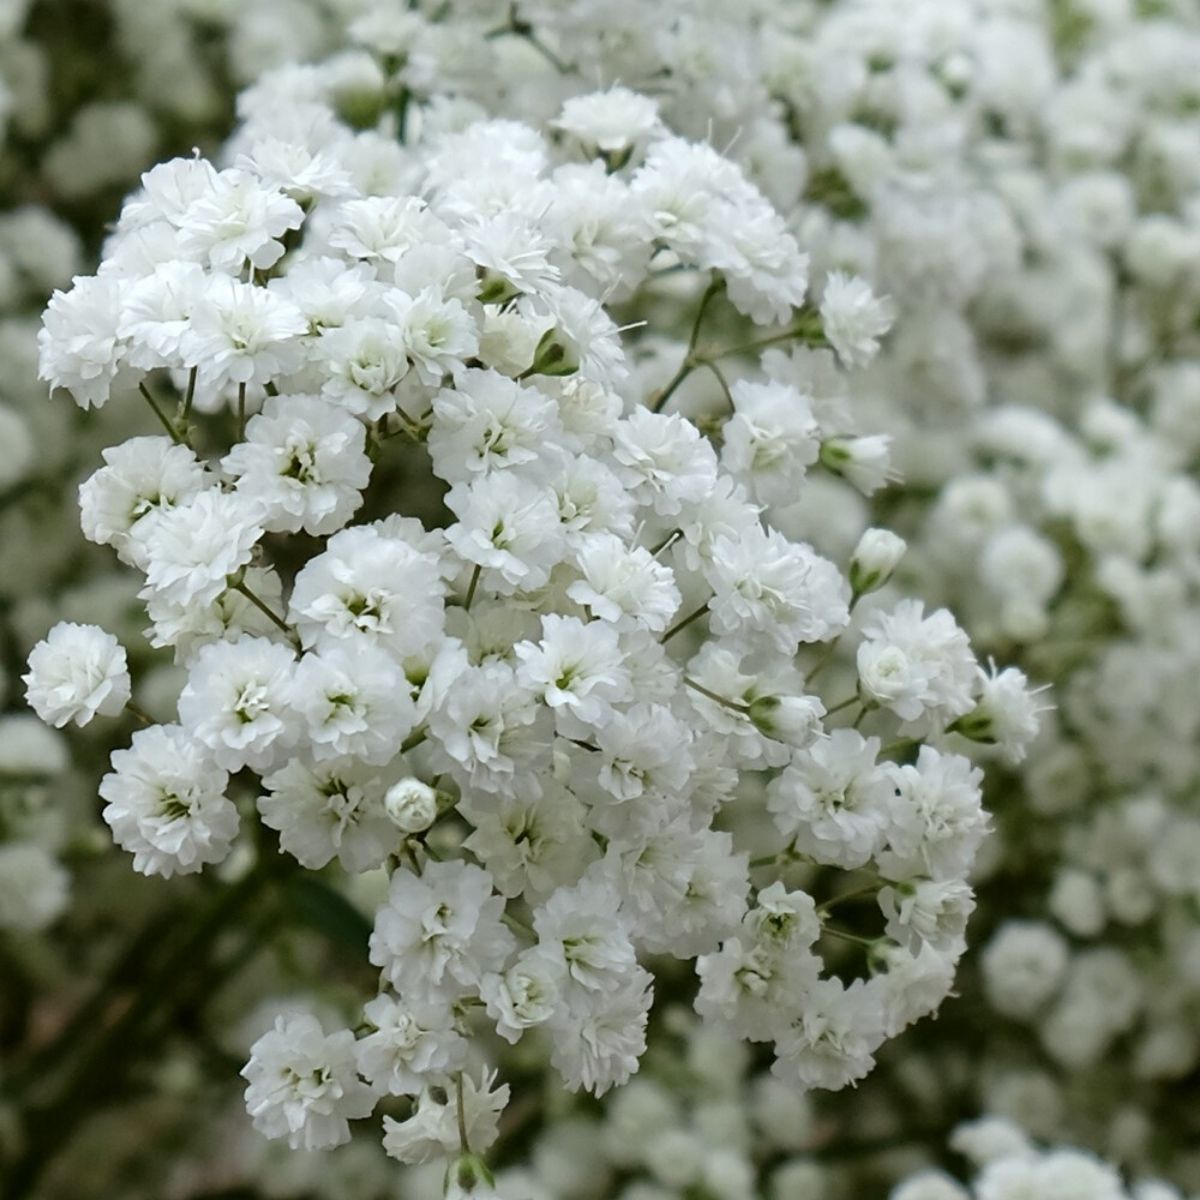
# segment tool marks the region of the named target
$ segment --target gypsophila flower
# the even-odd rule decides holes
[[[659,125],[656,102],[617,85],[605,91],[568,99],[554,124],[577,138],[583,143],[607,154],[622,152],[656,131]]]
[[[230,576],[249,563],[255,546],[263,532],[260,509],[240,495],[209,488],[199,492],[187,502],[158,513],[145,535],[144,543],[137,550],[138,557],[146,562],[146,584],[142,594],[147,598],[160,598],[183,605],[213,603],[226,588]]]
[[[263,514],[260,522],[266,530],[292,532],[302,529],[316,535],[332,533],[341,528],[357,508],[370,477],[370,465],[365,453],[365,432],[360,422],[314,396],[270,397],[260,413],[251,418],[246,428],[246,441],[239,444],[221,462],[226,473],[237,481],[237,493]]]
[[[125,651],[115,637],[96,626],[61,622],[52,628],[46,638],[35,646],[29,657],[29,672],[22,677],[26,685],[26,699],[42,720],[58,728],[72,721],[79,727],[85,725],[97,715],[114,716],[120,713],[129,699],[131,687]]]
[[[121,293],[120,283],[112,278],[77,278],[69,292],[55,292],[47,309],[44,326],[39,336],[39,377],[55,387],[68,389],[82,408],[99,407],[106,403],[121,366],[126,346],[117,333]]]
[[[371,941],[371,960],[382,969],[402,996],[435,1000],[452,999],[476,984],[484,973],[503,964],[514,944],[513,937],[498,919],[504,903],[493,891],[490,876],[477,867],[456,863],[430,863],[419,879],[403,869],[393,875],[388,902],[379,912]],[[421,898],[414,905],[412,896]]]
[[[346,1142],[350,1137],[348,1120],[368,1115],[375,1105],[375,1093],[357,1077],[354,1035],[345,1029],[327,1035],[316,1018],[306,1014],[277,1017],[274,1028],[253,1044],[243,1075],[247,1080],[246,1105],[257,1129],[269,1138],[286,1138],[292,1149],[328,1149]]]
[[[894,308],[889,300],[877,298],[864,280],[835,271],[828,276],[823,287],[820,309],[823,331],[843,362],[850,367],[867,365],[878,352],[879,339],[888,331],[894,321]]]
[[[183,364],[198,368],[209,386],[264,384],[300,365],[302,351],[297,337],[307,331],[307,323],[298,309],[272,292],[219,275],[210,280],[189,323],[180,347]]]
[[[134,854],[134,869],[145,874],[169,876],[197,872],[207,865],[223,862],[239,829],[238,811],[225,795],[228,777],[203,746],[177,725],[154,726],[135,732],[130,749],[113,751],[113,771],[100,782],[99,794],[107,802],[102,814],[119,846]]]
[[[220,641],[200,647],[179,700],[180,721],[226,770],[237,770],[246,765],[260,771],[269,769],[282,759],[295,735],[299,717],[292,705],[296,661],[290,648],[265,638],[244,636],[232,641]]]
[[[890,613],[876,613],[864,629],[864,637],[856,656],[862,693],[873,702],[890,707],[906,722],[942,723],[943,727],[970,710],[977,668],[966,636],[944,608],[925,618],[921,602],[905,600]]]
[[[281,848],[294,856],[303,866],[313,870],[324,866],[336,856],[346,870],[357,873],[379,866],[395,846],[395,831],[384,805],[384,783],[374,771],[354,760],[326,759],[310,766],[298,758],[262,778],[266,793],[257,799],[258,812],[265,824],[279,832]]]
[[[105,464],[81,484],[79,490],[80,523],[85,536],[91,541],[112,546],[125,561],[144,566],[142,550],[154,515],[188,502],[206,487],[205,473],[192,451],[163,437],[137,437],[102,451]]]
[[[418,1094],[427,1081],[445,1080],[460,1064],[467,1042],[454,1028],[450,1008],[434,1005],[412,1009],[382,993],[364,1007],[364,1016],[374,1030],[355,1044],[355,1057],[358,1070],[369,1083],[393,1095]]]

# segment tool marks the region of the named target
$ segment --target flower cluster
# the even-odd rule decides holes
[[[174,721],[140,729],[101,784],[105,820],[140,872],[190,874],[228,858],[251,802],[284,851],[308,869],[388,873],[368,949],[382,984],[354,1031],[327,1032],[311,1014],[283,1018],[251,1049],[246,1100],[257,1128],[298,1148],[334,1147],[387,1094],[412,1098],[406,1119],[384,1118],[384,1149],[405,1163],[488,1148],[509,1093],[486,1065],[478,1032],[541,1039],[566,1086],[600,1094],[630,1078],[645,1050],[653,984],[647,954],[697,962],[699,1014],[745,1039],[774,1044],[776,1075],[793,1088],[839,1088],[866,1075],[882,1042],[937,1007],[950,989],[972,900],[966,878],[987,828],[978,770],[951,745],[981,729],[1020,758],[1038,707],[1019,672],[985,673],[949,612],[874,600],[904,548],[892,534],[870,529],[842,569],[772,519],[814,468],[873,493],[888,477],[887,439],[860,435],[840,397],[842,374],[870,363],[892,311],[859,279],[830,276],[819,306],[807,304],[807,259],[771,204],[731,161],[662,127],[651,102],[620,89],[576,98],[546,132],[506,119],[439,128],[435,113],[407,142],[350,129],[320,93],[334,78],[282,72],[249,91],[225,169],[193,157],[155,167],[125,206],[99,271],[51,299],[40,338],[42,377],[89,409],[139,390],[165,432],[113,445],[79,491],[83,532],[142,574],[150,638],[185,669]],[[106,712],[130,688],[119,651],[100,630],[59,626],[30,659],[28,699],[51,722]],[[675,409],[676,392],[702,368],[719,383],[724,413],[691,420]],[[664,332],[691,330],[683,346],[613,320],[620,296],[656,308]],[[867,937],[830,919],[851,894],[878,898],[878,929]],[[428,522],[388,506],[399,473],[420,473]],[[857,671],[821,673],[846,635],[857,648]],[[719,306],[738,341],[710,346],[704,323]]]
[[[85,534],[133,568],[54,604],[65,619],[30,663],[28,698],[63,727],[115,712],[130,686],[156,720],[115,757],[101,793],[115,838],[144,872],[236,875],[274,847],[375,914],[369,954],[383,981],[360,1015],[313,994],[257,1025],[246,1102],[263,1133],[303,1148],[343,1141],[350,1121],[379,1109],[414,1196],[451,1190],[486,1195],[479,1152],[504,1129],[495,1189],[512,1200],[883,1194],[922,1163],[945,1163],[947,1135],[970,1112],[1003,1115],[1045,1143],[1087,1146],[1140,1174],[1196,1179],[1188,1088],[1200,1056],[1197,774],[1200,147],[1196,132],[1200,18],[1187,0],[955,0],[625,4],[264,0],[232,10],[112,0],[113,23],[149,110],[197,116],[214,94],[200,39],[219,32],[244,122],[216,163],[197,156],[155,168],[126,206],[99,272],[55,298],[42,338],[42,373],[87,408],[88,435],[67,433],[67,406],[44,404],[6,442],[14,486],[104,464],[80,490]],[[1016,1129],[991,1119],[950,1144],[983,1170],[973,1190],[928,1171],[900,1185],[896,1200],[1009,1200],[1028,1193],[1128,1195],[1088,1151],[1037,1152]],[[63,756],[20,727],[44,761],[3,796],[0,895],[29,927],[63,904],[29,845],[56,850],[40,798]],[[128,106],[99,103],[69,124],[42,171],[64,195],[117,184],[152,153]],[[376,1195],[395,1188],[375,1136],[289,1169],[268,1149],[242,1151],[270,1194]],[[45,633],[68,551],[50,546],[57,508],[4,528],[21,650]],[[0,238],[25,304],[79,271],[73,236],[26,208],[0,220]],[[37,94],[2,46],[15,135],[33,128]],[[976,948],[938,1022],[883,1042],[947,994],[969,914]],[[545,1062],[573,1087],[598,1092],[641,1070],[601,1107],[564,1099],[541,1078]],[[3,328],[0,349],[27,364],[30,330]],[[980,765],[997,829],[984,842]],[[854,1094],[798,1096],[863,1078]],[[1176,1196],[1147,1182],[1136,1200]]]

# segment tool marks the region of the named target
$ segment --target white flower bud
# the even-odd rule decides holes
[[[825,713],[824,705],[814,696],[764,696],[753,700],[749,707],[749,716],[754,725],[766,736],[801,749],[810,745],[816,737],[820,719]]]
[[[870,495],[884,485],[892,476],[890,457],[890,437],[886,435],[870,435],[858,437],[835,437],[821,443],[820,462],[829,470],[843,477],[865,495]]]
[[[574,374],[579,368],[579,357],[568,335],[562,330],[555,326],[546,330],[536,346],[533,362],[526,373],[554,377]]]
[[[887,583],[907,548],[906,541],[888,530],[879,528],[868,528],[861,536],[852,557],[849,575],[852,588],[856,595],[863,595],[877,590]]]
[[[432,787],[418,779],[410,777],[397,782],[387,792],[384,798],[384,806],[389,819],[402,831],[409,834],[422,832],[432,825],[437,815],[437,793]]]

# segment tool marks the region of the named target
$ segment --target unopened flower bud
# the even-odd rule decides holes
[[[798,748],[804,748],[812,744],[818,730],[820,719],[825,713],[824,705],[815,697],[805,696],[765,696],[753,700],[749,707],[749,716],[754,725],[767,736]]]
[[[827,469],[844,478],[865,495],[871,495],[893,477],[890,462],[890,437],[886,435],[871,435],[862,437],[840,436],[831,438],[821,443],[820,462]]]
[[[432,787],[418,779],[410,777],[397,782],[387,792],[384,798],[384,806],[389,819],[402,831],[409,834],[422,832],[432,825],[437,815],[437,793]]]
[[[579,361],[577,352],[568,337],[557,327],[552,327],[543,334],[536,348],[533,361],[526,374],[552,376],[565,376],[573,374],[579,369]]]
[[[506,277],[497,272],[485,270],[480,268],[478,272],[479,282],[477,293],[477,298],[480,303],[486,305],[498,305],[507,301],[520,294],[519,289]]]
[[[879,528],[869,528],[861,536],[852,557],[849,574],[851,586],[855,595],[863,595],[877,590],[887,583],[907,548],[905,540],[888,530]]]

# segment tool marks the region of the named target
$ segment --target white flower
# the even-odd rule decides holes
[[[396,410],[395,390],[409,373],[411,366],[403,333],[395,324],[378,317],[365,317],[347,323],[344,327],[325,329],[312,353],[321,361],[325,375],[321,390],[324,398],[352,413],[376,420]]]
[[[252,175],[240,170],[225,170],[212,177],[210,187],[188,205],[181,220],[179,243],[185,256],[206,260],[213,270],[238,274],[247,262],[261,271],[274,266],[283,253],[282,237],[290,230],[299,229],[305,214],[296,202]]]
[[[890,708],[907,723],[921,721],[926,727],[944,726],[971,710],[978,669],[966,635],[947,610],[941,609],[925,618],[922,603],[915,600],[903,600],[889,612],[875,612],[863,627],[864,639],[856,652],[861,694],[873,702]]]
[[[956,879],[941,881],[914,879],[893,887],[885,887],[879,894],[879,906],[887,919],[886,934],[897,942],[906,945],[916,955],[923,943],[937,950],[949,952],[961,948],[968,917],[975,907],[974,894],[966,883]]]
[[[38,337],[39,355],[39,377],[55,388],[67,388],[81,408],[100,407],[106,402],[124,358],[126,344],[118,335],[123,283],[109,276],[76,278],[69,292],[55,291],[46,310]]]
[[[961,943],[946,950],[940,950],[925,942],[916,950],[884,942],[879,948],[879,958],[887,967],[886,972],[873,978],[869,985],[881,995],[884,1019],[883,1031],[886,1037],[896,1037],[912,1024],[936,1011],[949,995],[953,986],[957,961],[964,947]]]
[[[786,696],[764,695],[751,700],[748,714],[755,727],[769,737],[800,749],[808,747],[822,732],[820,722],[825,713],[824,704],[814,696]]]
[[[1039,727],[1038,715],[1049,707],[1039,704],[1037,698],[1042,689],[1030,689],[1025,673],[1014,667],[998,670],[992,663],[990,672],[979,671],[980,694],[973,709],[956,720],[950,728],[973,740],[998,747],[1003,758],[1013,765],[1024,760],[1029,745],[1037,735]]]
[[[295,658],[290,648],[265,638],[243,636],[231,641],[219,641],[201,647],[192,663],[187,682],[179,698],[179,717],[185,729],[209,750],[219,765],[232,772],[248,766],[257,771],[269,770],[278,764],[294,739],[298,722],[291,706],[294,686]]]
[[[582,454],[562,457],[547,478],[569,548],[577,546],[590,533],[610,532],[622,539],[632,538],[635,505],[614,470],[595,458]]]
[[[475,866],[456,861],[427,863],[420,878],[404,867],[393,874],[386,903],[378,910],[370,942],[370,961],[380,968],[404,1000],[452,1000],[476,987],[484,974],[501,969],[515,945],[514,938],[500,920],[505,901],[495,894],[489,874]]]
[[[815,1087],[836,1090],[863,1077],[873,1067],[873,1053],[883,1039],[883,1016],[876,996],[861,979],[847,987],[834,977],[815,982],[807,994],[795,997],[797,1012],[787,1022],[776,1038],[777,1059],[772,1067],[772,1075],[806,1089]]]
[[[224,276],[214,276],[197,303],[181,345],[183,364],[198,369],[205,387],[218,388],[231,384],[260,386],[279,379],[299,367],[304,353],[298,338],[309,330],[307,321],[296,307],[272,291]]]
[[[571,1091],[583,1089],[600,1097],[613,1087],[625,1083],[635,1071],[646,1046],[646,1028],[649,1010],[653,998],[650,976],[640,968],[636,968],[615,989],[604,991],[575,990],[570,1003],[560,1008],[550,1027],[553,1040],[552,1062]]]
[[[193,452],[185,446],[175,444],[168,437],[134,437],[102,452],[105,464],[79,486],[80,522],[85,537],[94,542],[113,546],[124,561],[142,565],[139,550],[145,539],[142,522],[149,528],[153,515],[186,503],[206,488],[205,472]]]
[[[1006,1158],[1029,1158],[1035,1153],[1035,1147],[1025,1132],[1008,1118],[987,1115],[960,1124],[952,1131],[949,1141],[950,1148],[978,1167],[994,1160]]]
[[[181,367],[183,341],[196,308],[204,294],[209,277],[197,263],[172,260],[155,266],[153,273],[133,282],[123,296],[118,334],[129,343],[127,359],[131,365],[144,370],[165,366]]]
[[[717,538],[706,574],[715,594],[710,605],[712,628],[721,634],[757,635],[781,653],[793,653],[800,643],[821,641],[840,631],[849,620],[850,587],[831,562],[814,553],[808,545],[791,542],[777,531],[759,529],[737,540],[723,536]]]
[[[306,723],[305,735],[317,761],[331,757],[356,758],[367,764],[383,765],[395,758],[404,739],[415,725],[415,711],[406,680],[399,666],[388,656],[373,651],[359,641],[343,645],[333,645],[305,654],[296,666],[292,686],[292,706]]]
[[[278,770],[263,777],[266,794],[259,796],[256,807],[265,825],[280,832],[280,846],[311,871],[321,869],[336,856],[344,868],[353,874],[379,867],[396,847],[395,830],[383,806],[383,783],[372,769],[353,760],[330,759],[311,765],[295,757]]]
[[[330,539],[324,552],[312,557],[296,577],[288,614],[306,647],[334,645],[356,639],[384,648],[398,658],[418,653],[441,637],[444,618],[443,601],[444,585],[437,559],[398,536],[391,536],[378,526],[357,526],[344,529]]]
[[[305,1014],[277,1017],[273,1029],[258,1039],[250,1049],[250,1059],[240,1073],[248,1081],[245,1093],[246,1108],[257,1130],[268,1138],[287,1138],[290,1149],[330,1149],[350,1140],[348,1120],[369,1116],[377,1101],[374,1091],[359,1079],[355,1065],[353,1033],[343,1029],[327,1035],[315,1017]]]
[[[558,710],[584,725],[597,726],[605,722],[613,704],[629,698],[631,685],[616,630],[601,621],[584,622],[576,618],[553,614],[542,617],[542,639],[539,643],[519,642],[513,648],[519,663],[517,681],[539,695],[551,709]]]
[[[542,900],[557,887],[568,884],[576,878],[582,865],[595,857],[595,846],[584,827],[585,808],[570,790],[552,779],[526,781],[517,794],[481,795],[477,802],[468,796],[460,802],[460,809],[475,828],[464,844],[485,866],[492,875],[498,891],[507,896],[523,895],[531,904]]]
[[[535,947],[523,952],[505,972],[485,975],[480,985],[480,995],[486,1005],[489,1017],[496,1022],[497,1032],[507,1041],[515,1045],[526,1029],[543,1024],[556,1013],[559,1002],[558,972]]]
[[[1115,1170],[1089,1154],[1071,1149],[1058,1149],[1041,1155],[999,1159],[985,1165],[974,1187],[978,1200],[1020,1200],[1028,1196],[1044,1196],[1064,1200],[1126,1200],[1126,1193]]]
[[[702,438],[694,426],[677,414],[657,414],[642,406],[618,423],[613,452],[622,479],[640,504],[651,505],[658,514],[667,518],[678,515],[685,505],[697,503],[711,492],[716,483],[717,463],[711,445]]]
[[[494,470],[535,462],[544,452],[547,442],[559,437],[560,428],[554,403],[540,392],[490,370],[469,369],[456,383],[453,389],[442,389],[433,400],[433,422],[429,437],[429,450],[437,475],[450,483],[462,483]]]
[[[468,485],[459,484],[452,488],[444,501],[460,520],[446,531],[447,540],[462,558],[487,570],[486,584],[507,594],[517,589],[529,591],[546,584],[551,569],[562,557],[562,536],[557,509],[548,489],[508,471],[491,474]]]
[[[228,777],[205,748],[177,725],[147,727],[134,733],[130,749],[112,752],[113,772],[102,778],[98,793],[107,802],[102,814],[118,845],[134,854],[134,869],[144,874],[166,876],[199,872],[203,866],[223,861],[240,826],[237,810],[224,794]]]
[[[839,271],[832,271],[825,281],[820,307],[823,332],[843,363],[849,367],[863,366],[871,362],[878,352],[879,340],[889,330],[895,319],[895,308],[889,299],[876,297],[867,282],[856,276],[849,276]]]
[[[72,721],[78,726],[87,725],[96,715],[117,716],[130,698],[131,684],[124,649],[115,637],[97,626],[58,622],[30,653],[28,671],[22,678],[26,685],[26,699],[42,720],[58,728]]]
[[[454,1027],[453,1012],[448,1005],[409,1006],[382,993],[365,1005],[364,1018],[375,1030],[358,1041],[355,1047],[355,1058],[359,1072],[373,1087],[393,1095],[416,1095],[428,1084],[442,1082],[462,1064],[467,1043]]]
[[[889,1200],[970,1200],[969,1194],[954,1180],[948,1175],[939,1170],[930,1169],[921,1171],[907,1179],[890,1193]]]
[[[329,237],[330,245],[357,260],[395,262],[414,245],[447,240],[448,231],[419,197],[370,196],[366,198],[345,201],[337,207],[337,225]]]
[[[869,496],[892,480],[891,453],[891,438],[887,435],[841,436],[822,441],[819,460],[827,469],[845,478],[862,493]]]
[[[388,1116],[383,1119],[384,1132],[383,1147],[388,1155],[404,1163],[419,1164],[433,1158],[455,1153],[461,1149],[457,1099],[452,1089],[426,1087],[419,1095],[416,1112],[405,1121],[399,1122]],[[469,1072],[462,1075],[462,1110],[467,1142],[475,1153],[484,1153],[496,1139],[500,1115],[507,1104],[510,1092],[508,1085],[495,1086],[496,1074],[485,1072],[478,1084]]]
[[[122,214],[122,224],[135,226],[163,219],[178,229],[184,224],[188,208],[197,200],[211,193],[215,186],[217,173],[210,162],[198,156],[177,158],[157,165],[141,175],[142,192],[128,202]]]
[[[782,835],[792,839],[798,851],[823,862],[851,869],[864,865],[880,847],[888,817],[889,782],[876,761],[880,746],[877,738],[865,739],[854,730],[838,729],[793,757],[792,764],[767,787],[767,804]]]
[[[237,494],[209,488],[197,493],[185,503],[157,513],[136,554],[146,562],[146,585],[141,594],[146,598],[158,598],[181,605],[211,605],[227,587],[230,576],[249,563],[255,547],[263,533],[258,510]]]
[[[339,328],[366,319],[374,309],[380,289],[372,271],[365,265],[350,265],[340,258],[313,256],[291,264],[286,272],[269,280],[268,289],[286,299],[300,311],[307,321],[310,334],[318,335],[327,330]],[[324,342],[320,342],[311,350],[318,353]]]
[[[657,132],[660,127],[657,102],[620,86],[613,86],[605,91],[572,97],[565,101],[561,114],[553,123],[585,144],[607,154],[620,153]]]
[[[158,595],[147,598],[146,608],[153,625],[147,632],[151,644],[157,647],[174,647],[176,664],[186,664],[193,658],[199,646],[225,638],[235,638],[242,634],[269,636],[277,634],[277,627],[261,608],[240,591],[227,589],[210,605],[183,603]],[[274,569],[247,567],[242,580],[253,595],[274,613],[282,608],[282,583]]]
[[[745,477],[754,493],[763,503],[785,505],[795,501],[798,482],[804,477],[807,467],[816,461],[820,452],[820,427],[813,413],[810,400],[793,387],[774,381],[759,383],[740,380],[731,387],[734,414],[723,428],[722,465],[736,475]]]
[[[644,547],[627,547],[620,537],[610,533],[592,533],[581,536],[575,551],[575,560],[583,577],[567,587],[567,596],[590,609],[594,616],[620,631],[641,628],[657,633],[663,632],[678,609],[681,599],[673,572],[659,561]]]
[[[234,446],[222,461],[222,469],[236,481],[236,492],[261,513],[260,522],[265,530],[295,532],[301,529],[316,536],[334,533],[346,523],[361,503],[361,493],[370,480],[371,465],[365,451],[365,429],[357,419],[314,396],[291,395],[269,397],[262,410],[247,423],[246,440]]]
[[[889,879],[903,879],[925,874],[938,881],[965,877],[990,825],[981,804],[980,787],[982,772],[961,756],[941,754],[928,745],[921,746],[915,765],[885,764],[883,768],[895,789],[887,804],[887,849],[878,856],[881,869]]]
[[[586,991],[611,991],[620,989],[636,970],[635,952],[622,918],[618,915],[620,896],[612,886],[586,877],[575,887],[558,889],[534,912],[534,926],[539,938],[539,945],[552,962],[559,964],[570,980]]]
[[[447,694],[429,716],[429,728],[444,754],[445,766],[455,774],[462,786],[472,786],[492,792],[509,790],[516,780],[529,778],[524,768],[533,760],[543,759],[547,722],[539,729],[534,727],[539,713],[531,693],[516,682],[514,670],[504,663],[490,663],[478,668],[461,671],[453,680]]]
[[[1038,1011],[1058,990],[1065,976],[1069,957],[1069,950],[1065,939],[1048,924],[1038,921],[1009,920],[1003,924],[984,950],[981,961],[988,1000],[997,1011],[1011,1017],[1028,1018]]]
[[[666,707],[659,704],[638,703],[614,714],[596,730],[596,740],[601,752],[601,764],[598,776],[599,785],[617,801],[637,799],[648,792],[668,796],[682,794],[695,766],[690,744],[693,736],[687,726]]]
[[[407,354],[422,382],[431,385],[441,382],[444,376],[459,373],[464,361],[475,356],[479,349],[479,336],[476,324],[470,313],[459,300],[441,295],[435,288],[429,287],[414,297],[395,292],[388,299],[388,305],[402,331]]]
[[[492,303],[525,293],[538,294],[561,278],[559,270],[550,260],[552,243],[536,222],[524,213],[509,210],[468,217],[460,228],[465,253],[482,272],[479,296],[483,302]]]

